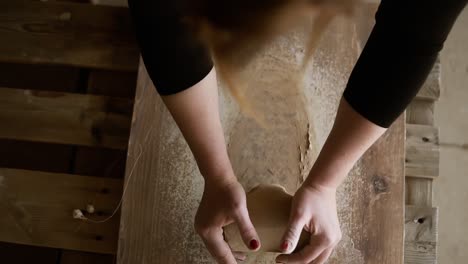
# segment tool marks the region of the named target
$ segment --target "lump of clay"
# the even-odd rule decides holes
[[[287,227],[288,223],[292,200],[292,196],[281,186],[275,185],[260,185],[253,189],[247,193],[247,205],[250,217],[255,227],[261,241],[261,245],[260,252],[275,252],[280,253],[281,240]],[[225,239],[231,247],[233,251],[247,252],[251,251],[244,243],[238,229],[236,223],[224,227],[224,233]],[[304,247],[307,243],[310,237],[309,233],[303,231],[296,250]]]

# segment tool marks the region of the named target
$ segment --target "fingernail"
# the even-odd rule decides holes
[[[281,248],[284,252],[285,251],[288,249],[288,245],[289,245],[287,241],[284,241],[281,246]]]
[[[259,243],[256,239],[252,239],[254,240],[251,240],[249,246],[250,244],[250,248],[254,250],[258,248],[259,247]]]

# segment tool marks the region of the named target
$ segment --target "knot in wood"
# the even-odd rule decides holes
[[[372,180],[373,184],[374,192],[377,194],[384,193],[388,191],[388,183],[386,179],[385,178],[381,176],[375,175]]]

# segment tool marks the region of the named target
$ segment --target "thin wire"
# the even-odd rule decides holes
[[[119,202],[117,206],[114,210],[112,214],[108,217],[102,220],[94,220],[87,217],[80,218],[83,220],[93,223],[102,223],[106,222],[112,218],[117,212],[121,206],[127,190],[128,188],[129,183],[132,178],[135,169],[138,164],[141,157],[143,153],[143,149],[142,144],[138,144],[139,150],[140,150],[138,155],[128,176],[126,181],[126,183],[124,179],[124,188]],[[143,142],[147,142],[148,137],[151,135],[154,128],[154,126],[151,126],[144,138]],[[148,100],[142,102],[144,103],[140,106],[143,108]],[[134,104],[139,105],[138,100],[136,100]],[[146,84],[144,87],[147,88]],[[135,108],[134,111],[136,111]]]
[[[143,151],[141,144],[138,144],[140,151],[131,170],[127,180],[124,184],[124,188],[119,202],[117,206],[114,210],[112,214],[106,218],[102,220],[94,220],[87,217],[81,218],[84,220],[94,223],[102,223],[106,222],[112,218],[117,212],[121,206],[124,197],[129,185],[129,183],[132,177],[137,164],[138,164],[140,158],[141,158]]]

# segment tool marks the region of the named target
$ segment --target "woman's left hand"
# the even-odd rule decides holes
[[[284,254],[277,256],[276,263],[299,264],[324,264],[330,256],[335,247],[341,239],[341,231],[336,208],[336,189],[322,186],[304,184],[296,193],[293,199],[292,207],[289,224],[282,241],[281,250],[286,253],[291,253],[296,247],[301,233],[303,229],[311,234],[309,244],[297,252],[290,254]]]

